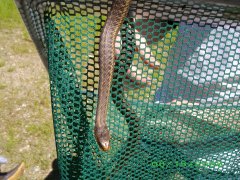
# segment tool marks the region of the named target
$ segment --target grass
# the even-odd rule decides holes
[[[29,45],[29,42],[16,42],[18,43],[14,43],[11,47],[12,51],[16,54],[24,54],[31,53],[33,50],[33,46]]]
[[[0,1],[0,15],[1,19],[0,24],[0,29],[10,28],[12,28],[10,29],[19,27],[19,24],[21,24],[20,27],[23,28],[22,19],[21,21],[20,16],[17,9],[16,10],[16,6],[13,0],[9,0],[5,1],[1,0],[3,1]]]
[[[4,66],[5,64],[5,60],[4,60],[0,58],[0,68]]]
[[[13,0],[6,1],[0,1],[0,88],[0,155],[6,157],[9,163],[1,167],[3,171],[8,170],[15,166],[18,163],[25,162],[25,172],[21,180],[36,179],[43,179],[50,173],[52,161],[56,158],[56,154],[53,127],[51,109],[48,75],[38,55],[34,45],[30,38],[26,29],[21,19]]]
[[[0,82],[0,90],[2,90],[6,88],[7,87],[6,84]]]
[[[47,140],[47,138],[51,135],[52,131],[52,127],[50,125],[49,127],[49,122],[44,122],[40,124],[30,124],[26,129],[28,134],[35,137],[40,137],[41,135],[43,139]]]
[[[23,33],[22,32],[23,39],[28,40],[30,40],[30,37],[23,22],[19,13],[16,7],[14,0],[5,0],[7,1],[2,0],[1,2],[0,0],[0,29],[8,29],[12,30],[13,29],[20,28]]]
[[[14,72],[16,68],[14,67],[9,67],[7,70],[7,72]]]

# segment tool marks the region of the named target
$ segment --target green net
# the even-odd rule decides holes
[[[37,0],[16,0],[19,9],[24,21],[49,72],[53,116],[59,168],[62,179],[240,179],[240,173],[240,107],[240,4],[238,0],[221,1],[163,0],[133,1],[116,40],[116,61],[109,103],[107,122],[111,137],[111,149],[108,153],[100,150],[95,140],[93,132],[98,96],[99,64],[99,44],[101,31],[113,1],[101,0],[73,0],[69,1]]]

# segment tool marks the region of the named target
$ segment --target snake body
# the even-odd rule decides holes
[[[131,0],[114,0],[101,34],[100,39],[99,60],[99,64],[100,68],[99,73],[98,100],[95,123],[94,132],[96,140],[100,148],[104,151],[108,151],[110,148],[110,134],[107,125],[106,120],[107,116],[108,104],[110,93],[112,80],[113,76],[115,61],[115,40],[120,28],[123,23],[124,19],[127,15],[129,7],[131,3]]]

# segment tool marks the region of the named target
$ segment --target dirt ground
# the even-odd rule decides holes
[[[23,30],[20,28],[14,29],[0,29],[0,156],[4,156],[8,159],[8,163],[6,165],[2,165],[1,170],[4,171],[11,169],[17,164],[21,162],[25,162],[25,171],[23,177],[20,179],[43,179],[48,176],[52,169],[52,163],[56,156],[53,126],[50,98],[48,74],[39,57],[33,43]]]

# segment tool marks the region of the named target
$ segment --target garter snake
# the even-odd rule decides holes
[[[107,125],[106,120],[107,116],[108,104],[111,88],[111,85],[114,71],[115,59],[115,44],[116,38],[121,26],[123,23],[124,19],[127,15],[129,7],[131,3],[131,0],[114,0],[101,34],[100,38],[99,59],[99,68],[100,66],[99,75],[98,100],[95,124],[94,130],[94,134],[97,142],[100,148],[104,151],[108,151],[110,148],[110,134]]]

